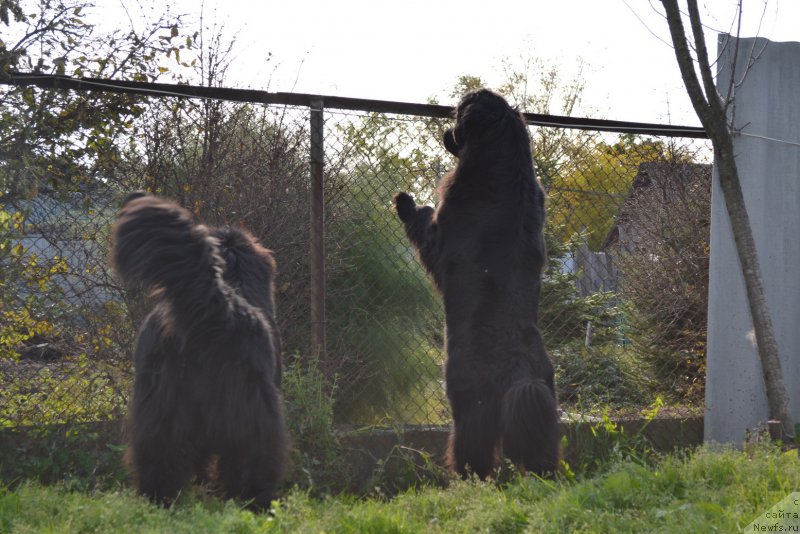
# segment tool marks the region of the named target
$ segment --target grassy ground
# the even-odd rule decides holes
[[[702,448],[687,457],[669,457],[647,466],[636,460],[617,461],[606,472],[592,479],[545,481],[525,476],[498,488],[496,484],[454,481],[447,489],[427,487],[404,493],[392,499],[333,497],[321,500],[311,498],[301,491],[291,492],[282,499],[273,516],[250,514],[233,503],[186,495],[171,511],[152,506],[126,490],[89,494],[69,491],[63,487],[22,484],[14,490],[0,488],[0,532],[20,533],[37,532],[170,532],[341,532],[345,533],[440,532],[684,532],[737,531],[800,486],[800,464],[796,451],[784,452],[766,444],[748,452]]]

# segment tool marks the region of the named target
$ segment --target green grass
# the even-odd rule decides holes
[[[782,452],[776,447],[765,445],[748,452],[702,448],[685,457],[667,457],[650,466],[631,459],[615,463],[603,474],[587,480],[544,481],[524,476],[500,487],[493,483],[453,481],[448,489],[429,487],[403,493],[393,499],[343,497],[316,499],[297,489],[283,497],[273,516],[252,514],[231,503],[196,495],[185,495],[170,511],[150,505],[127,490],[89,494],[70,491],[63,487],[24,483],[14,490],[0,489],[0,532],[138,532],[333,532],[340,533],[485,532],[735,532],[800,486],[800,464],[796,451]]]

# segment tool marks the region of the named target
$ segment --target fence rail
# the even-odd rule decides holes
[[[97,91],[144,96],[201,98],[225,101],[271,105],[303,106],[313,108],[320,105],[330,109],[408,115],[421,117],[448,118],[452,117],[453,107],[441,105],[412,103],[322,95],[215,87],[87,78],[76,78],[71,76],[14,72],[6,79],[0,78],[0,84],[23,86],[34,86],[46,89],[67,89],[79,91]],[[706,131],[700,127],[633,122],[528,113],[522,114],[529,125],[580,129],[598,131],[707,139]]]

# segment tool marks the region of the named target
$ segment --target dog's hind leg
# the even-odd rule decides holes
[[[136,486],[138,491],[154,502],[164,505],[170,505],[177,497],[181,489],[191,476],[193,471],[192,462],[183,447],[176,443],[167,441],[162,434],[150,434],[145,436],[134,436],[129,455],[132,466],[135,472]]]
[[[136,489],[153,501],[165,504],[172,502],[182,487],[191,477],[194,471],[194,461],[184,437],[189,434],[186,415],[182,413],[181,390],[173,385],[179,381],[170,379],[178,374],[170,359],[171,351],[162,343],[160,313],[150,313],[138,337],[135,357],[136,369],[133,398],[129,414],[128,431],[130,438],[126,459],[134,472]]]
[[[500,411],[497,401],[489,396],[480,396],[472,390],[453,394],[453,405],[454,424],[448,444],[448,465],[456,472],[465,477],[472,473],[483,479],[490,475],[496,464],[496,452],[500,431]]]
[[[265,395],[263,403],[251,403],[252,419],[242,422],[247,430],[240,436],[228,436],[224,448],[220,451],[218,467],[219,480],[228,497],[235,497],[249,502],[249,507],[258,511],[268,510],[271,502],[277,495],[278,486],[283,476],[287,462],[288,443],[280,397],[276,392]]]
[[[277,497],[278,486],[283,474],[285,460],[283,451],[285,447],[272,443],[249,443],[240,448],[230,447],[228,453],[223,453],[219,459],[219,481],[224,488],[227,497],[234,497],[247,501],[250,508],[258,511],[269,510],[271,501]]]
[[[541,475],[555,471],[558,465],[560,440],[559,423],[555,395],[550,387],[542,380],[521,380],[514,384],[505,394],[502,402],[503,436],[504,455],[521,468]]]

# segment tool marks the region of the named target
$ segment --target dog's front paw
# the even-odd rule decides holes
[[[395,195],[395,204],[396,210],[401,221],[406,222],[410,220],[414,215],[416,211],[416,204],[413,198],[409,194],[402,192]]]

